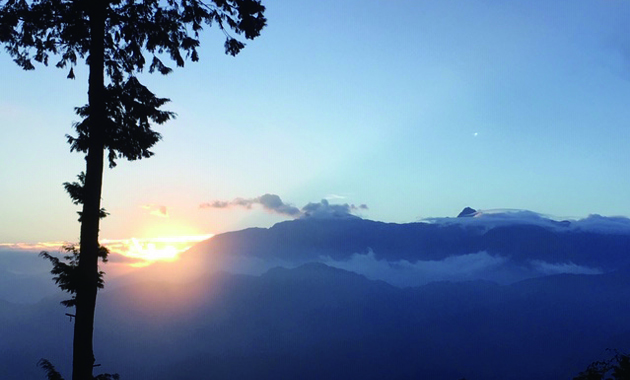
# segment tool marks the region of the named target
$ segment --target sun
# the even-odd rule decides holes
[[[150,238],[136,238],[113,240],[103,240],[101,243],[111,251],[134,260],[131,266],[136,267],[141,267],[149,265],[156,262],[173,262],[178,260],[180,254],[198,242],[211,238],[214,234],[207,234],[203,235],[177,236]]]
[[[142,243],[138,241],[139,240],[134,238],[130,240],[132,244],[130,251],[128,253],[138,258],[148,261],[173,261],[177,259],[180,251],[174,245],[165,245],[159,246],[154,242],[148,242]]]

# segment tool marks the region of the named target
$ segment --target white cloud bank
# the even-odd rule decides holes
[[[533,260],[531,264],[535,270],[541,273],[546,275],[563,274],[584,274],[589,275],[602,274],[604,273],[601,269],[578,265],[572,262],[560,263],[550,263],[543,261],[537,260]]]
[[[369,279],[385,281],[393,285],[402,287],[423,285],[435,281],[462,281],[482,279],[500,282],[511,282],[506,279],[502,280],[501,270],[507,270],[506,264],[509,260],[505,257],[489,255],[486,251],[462,255],[451,256],[441,260],[433,260],[412,262],[405,260],[395,261],[379,260],[371,250],[366,254],[354,254],[346,261],[336,261],[329,257],[322,257],[320,261],[327,265],[365,275]]]
[[[601,269],[578,265],[571,262],[563,263],[551,263],[539,260],[529,262],[529,264],[516,264],[507,257],[503,256],[491,255],[484,251],[461,255],[453,255],[441,260],[431,260],[411,262],[406,260],[390,261],[383,259],[377,259],[375,253],[370,251],[366,254],[354,254],[347,260],[334,260],[329,257],[321,257],[320,261],[327,265],[361,274],[370,279],[383,281],[399,287],[420,286],[437,281],[460,281],[483,280],[493,281],[502,284],[510,284],[528,278],[565,273],[591,275],[604,273]]]
[[[592,214],[585,218],[579,219],[561,219],[527,210],[511,209],[494,209],[492,210],[478,210],[469,217],[453,217],[431,218],[422,219],[421,221],[430,223],[451,225],[453,224],[481,226],[489,229],[501,226],[518,224],[533,225],[558,231],[585,231],[612,234],[630,234],[630,218],[619,216],[606,217],[596,214]]]

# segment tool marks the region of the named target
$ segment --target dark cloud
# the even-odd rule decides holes
[[[229,202],[221,201],[215,201],[211,203],[203,203],[199,205],[199,208],[203,209],[210,208],[226,208],[230,206],[230,204]]]
[[[358,217],[351,213],[360,209],[367,209],[366,205],[355,206],[354,204],[330,204],[328,200],[324,199],[317,203],[309,203],[302,208],[302,217],[307,218],[346,218],[350,217],[355,218]]]
[[[215,201],[208,203],[204,203],[199,206],[201,209],[214,208],[244,207],[247,209],[251,209],[253,205],[259,204],[267,211],[292,217],[296,217],[300,216],[300,211],[298,208],[283,202],[279,196],[274,194],[265,194],[255,198],[246,199],[244,198],[236,198],[231,201]]]
[[[199,208],[204,209],[215,208],[220,209],[234,207],[243,207],[250,210],[255,205],[260,205],[266,211],[295,218],[333,218],[356,217],[353,212],[368,210],[368,206],[364,204],[357,205],[345,203],[346,204],[331,204],[326,198],[316,203],[309,203],[300,210],[294,206],[283,202],[281,198],[277,195],[268,193],[255,198],[236,198],[231,201],[221,201],[217,200],[200,204]]]
[[[300,214],[300,210],[293,206],[283,203],[279,196],[274,194],[266,194],[258,198],[259,203],[266,209],[276,212],[280,214],[291,216],[297,216]]]

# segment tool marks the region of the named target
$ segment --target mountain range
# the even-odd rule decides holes
[[[528,211],[505,211],[492,213],[476,212],[469,217],[443,218],[425,222],[400,224],[379,222],[357,218],[308,218],[278,223],[270,228],[253,228],[218,235],[192,248],[184,255],[204,262],[203,268],[218,268],[236,273],[259,274],[275,266],[293,267],[310,262],[317,262],[363,274],[372,279],[380,279],[399,286],[418,286],[437,280],[461,280],[484,279],[506,284],[527,278],[560,273],[605,273],[630,265],[630,220],[623,218],[606,218],[595,215],[578,221],[556,221]]]
[[[609,356],[605,349],[630,350],[630,233],[625,233],[623,220],[599,218],[578,222],[553,221],[529,213],[500,213],[480,215],[475,212],[471,216],[435,220],[430,223],[390,224],[354,218],[304,219],[280,223],[268,229],[250,229],[218,235],[184,253],[179,263],[166,264],[198,269],[187,281],[170,282],[151,274],[152,266],[134,278],[112,283],[99,295],[95,331],[95,353],[99,371],[120,373],[122,379],[375,379],[434,379],[439,380],[570,379],[593,361]],[[64,295],[58,294],[30,305],[0,301],[0,375],[7,380],[44,377],[35,365],[39,358],[49,358],[68,378],[73,325],[59,303]]]

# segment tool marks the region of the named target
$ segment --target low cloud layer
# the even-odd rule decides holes
[[[322,256],[308,260],[287,261],[276,258],[266,258],[228,255],[212,264],[213,270],[223,270],[231,273],[259,275],[274,267],[295,268],[307,262],[319,262],[337,268],[360,274],[372,280],[380,280],[399,287],[414,287],[426,285],[432,282],[447,281],[455,282],[483,280],[505,285],[515,283],[529,278],[566,273],[572,274],[595,275],[603,273],[600,269],[571,263],[552,263],[540,260],[518,263],[506,256],[490,254],[486,251],[452,256],[439,260],[415,260],[417,261],[379,259],[375,253],[371,250],[366,253],[356,253],[344,260],[333,259],[329,256]]]
[[[540,260],[531,261],[527,263],[516,263],[505,256],[491,255],[484,251],[461,255],[453,255],[441,260],[420,260],[412,262],[406,260],[390,261],[382,259],[377,259],[375,254],[371,251],[366,254],[354,254],[347,260],[334,260],[329,257],[321,257],[321,262],[330,266],[362,274],[371,279],[384,281],[396,286],[418,286],[437,281],[458,281],[487,280],[502,284],[509,284],[529,278],[546,275],[565,274],[572,274],[595,275],[604,273],[601,269],[576,264],[571,262],[561,263],[552,263]]]
[[[572,262],[562,263],[550,263],[543,261],[537,260],[531,262],[532,266],[539,272],[546,275],[563,274],[588,274],[586,275],[602,274],[604,273],[601,269],[597,268],[593,268],[586,266],[578,265]]]
[[[353,213],[369,209],[367,205],[363,204],[357,206],[353,204],[331,204],[326,198],[316,203],[309,203],[300,209],[290,204],[283,202],[281,198],[275,194],[265,194],[255,198],[236,198],[231,201],[225,201],[217,200],[210,202],[200,204],[200,209],[222,209],[234,207],[243,207],[250,210],[254,205],[259,205],[266,211],[293,218],[307,218],[311,217],[318,218],[331,218],[356,217]]]
[[[432,223],[450,225],[454,224],[483,226],[487,229],[508,225],[521,224],[538,226],[556,231],[567,231],[571,230],[613,234],[630,234],[630,218],[619,216],[606,217],[596,214],[592,214],[585,218],[579,219],[560,219],[526,210],[510,209],[496,209],[494,210],[480,210],[476,212],[470,217],[450,217],[430,218],[424,219],[421,221]]]
[[[366,254],[353,254],[348,261],[333,260],[329,257],[322,257],[321,261],[327,265],[361,274],[371,279],[384,281],[396,286],[406,287],[411,286],[419,286],[436,281],[462,281],[482,279],[506,283],[522,279],[514,273],[506,273],[510,270],[507,265],[508,259],[504,257],[490,255],[486,252],[482,252],[453,256],[440,260],[431,260],[411,262],[406,260],[390,261],[377,259],[375,253],[371,251]]]

